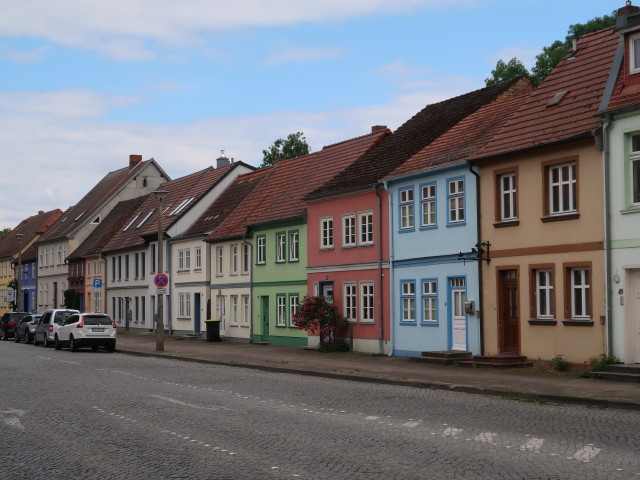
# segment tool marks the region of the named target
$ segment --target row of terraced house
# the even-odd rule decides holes
[[[71,290],[84,310],[108,312],[123,330],[154,331],[157,302],[153,278],[158,272],[158,234],[164,235],[164,269],[170,280],[164,302],[165,327],[175,335],[201,334],[206,319],[221,319],[221,334],[228,340],[298,346],[316,346],[318,338],[298,329],[291,318],[305,295],[330,296],[348,322],[354,351],[409,356],[436,351],[467,351],[475,355],[518,354],[545,361],[560,355],[577,365],[603,353],[617,356],[623,363],[640,363],[640,47],[640,7],[620,8],[616,26],[582,37],[542,84],[535,89],[526,78],[517,78],[427,106],[393,132],[383,126],[374,126],[370,133],[329,146],[305,156],[277,161],[273,167],[261,169],[220,157],[216,165],[174,180],[154,160],[131,154],[128,167],[107,174],[84,198],[65,212],[51,210],[22,221],[0,244],[0,290],[18,273],[22,278],[19,309],[34,312],[63,305]],[[161,204],[153,192],[167,192]]]

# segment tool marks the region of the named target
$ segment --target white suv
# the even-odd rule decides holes
[[[70,315],[78,313],[80,312],[78,310],[68,309],[51,309],[44,312],[37,325],[34,331],[34,345],[37,346],[41,343],[46,347],[52,345],[54,341],[55,335],[58,329],[67,319]]]
[[[68,346],[71,351],[77,351],[79,347],[89,346],[95,351],[100,346],[104,346],[108,352],[114,352],[116,345],[116,324],[108,315],[100,313],[79,313],[69,316],[59,328],[55,334],[54,343],[56,350],[60,350],[63,346]]]

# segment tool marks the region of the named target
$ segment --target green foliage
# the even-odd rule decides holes
[[[275,164],[276,160],[293,158],[309,154],[310,152],[310,148],[302,132],[298,132],[287,135],[289,136],[285,139],[279,138],[267,149],[262,151],[263,155],[263,161],[259,168],[263,168],[271,166]]]
[[[65,308],[80,310],[80,294],[76,291],[72,289],[68,289],[63,292],[64,298],[64,304]]]
[[[496,67],[492,72],[492,76],[484,80],[487,86],[504,80],[508,80],[520,75],[524,75],[530,78],[535,85],[541,84],[562,59],[572,48],[572,42],[573,38],[579,38],[587,34],[595,32],[615,25],[617,14],[616,10],[612,14],[594,18],[583,24],[578,23],[570,25],[568,29],[567,35],[564,40],[556,40],[551,45],[543,47],[542,52],[536,56],[536,63],[529,73],[522,63],[518,59],[513,58],[507,63],[501,60],[497,62]]]
[[[335,337],[332,341],[328,341],[320,344],[318,350],[321,352],[328,352],[326,353],[335,352],[349,352],[349,344],[345,340],[341,339],[335,339]]]
[[[589,361],[590,370],[597,371],[601,367],[605,365],[610,365],[620,363],[619,359],[614,355],[610,355],[603,353],[598,356],[590,358]]]
[[[490,86],[498,83],[502,81],[509,80],[521,76],[529,77],[529,73],[523,63],[516,58],[512,58],[507,64],[502,60],[498,60],[495,68],[491,73],[491,77],[485,79],[485,85]]]
[[[552,368],[556,371],[566,371],[568,367],[568,364],[564,358],[563,355],[560,354],[551,359],[550,364],[551,362]]]
[[[0,239],[1,239],[8,235],[11,230],[10,228],[5,228],[1,230],[0,231]]]
[[[339,314],[338,308],[324,296],[305,296],[298,309],[297,313],[292,316],[298,329],[304,330],[311,334],[320,336],[320,349],[329,344],[335,343],[335,333],[345,329],[348,325],[347,320]]]

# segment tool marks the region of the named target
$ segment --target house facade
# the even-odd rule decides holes
[[[559,356],[574,364],[582,364],[606,351],[604,235],[604,195],[602,153],[599,149],[597,103],[593,100],[602,98],[617,43],[613,29],[608,29],[581,37],[576,49],[568,54],[473,160],[479,174],[481,215],[480,238],[491,243],[490,263],[482,263],[483,300],[483,335],[486,354],[523,355],[535,360],[550,360]]]

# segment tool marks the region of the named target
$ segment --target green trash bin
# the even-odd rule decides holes
[[[221,342],[220,332],[220,328],[221,320],[219,319],[210,319],[205,321],[206,327],[206,342]]]

